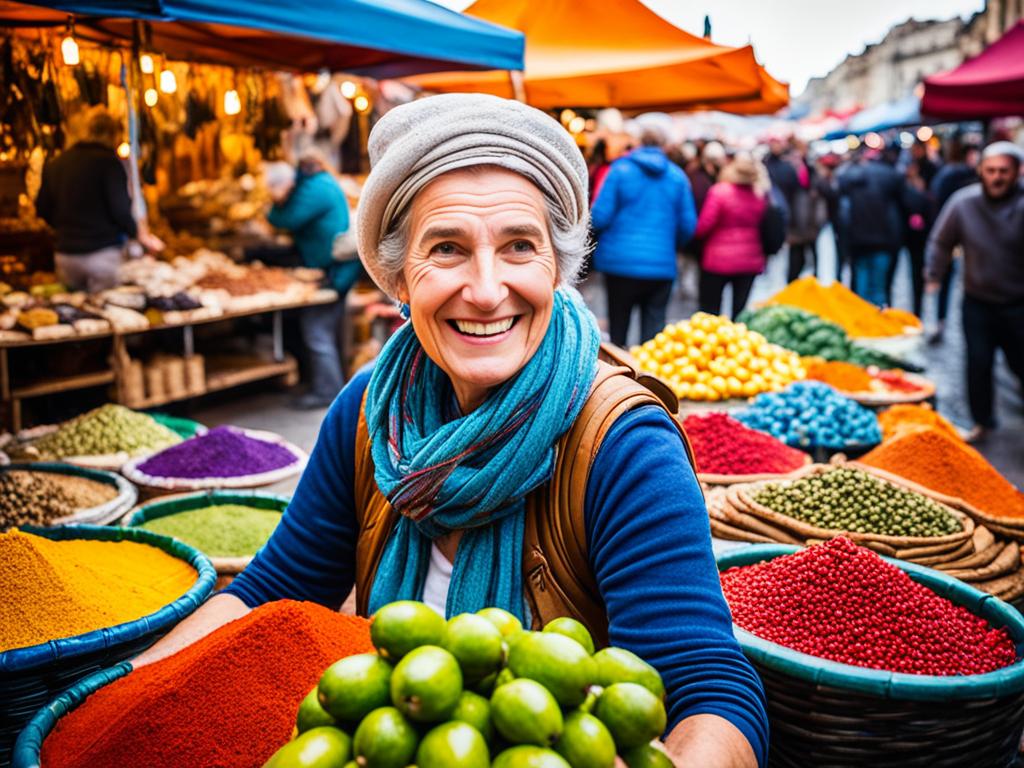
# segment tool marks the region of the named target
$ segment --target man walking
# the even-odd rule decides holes
[[[993,369],[996,349],[1002,349],[1009,367],[1024,385],[1024,188],[1019,177],[1024,156],[1016,145],[1003,141],[989,145],[983,152],[980,167],[981,182],[966,187],[953,194],[941,211],[928,243],[926,274],[929,292],[936,291],[950,266],[953,248],[960,244],[964,255],[964,294],[962,312],[967,354],[967,380],[969,404],[975,425],[969,439],[978,439],[996,425],[993,406]]]

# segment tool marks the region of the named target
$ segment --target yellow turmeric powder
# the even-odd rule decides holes
[[[795,281],[768,300],[768,304],[781,304],[800,308],[839,325],[852,337],[882,337],[904,334],[908,327],[919,328],[921,324],[918,318],[902,310],[888,309],[882,310],[861,298],[838,282],[823,287],[812,275]]]
[[[926,404],[900,404],[892,406],[878,414],[878,420],[883,436],[883,440],[888,440],[902,432],[923,427],[936,429],[959,440],[962,439],[954,425]]]
[[[134,620],[158,610],[184,594],[196,581],[197,573],[189,564],[149,545],[124,541],[70,540],[56,541],[14,529],[0,535],[0,652],[72,636]]]

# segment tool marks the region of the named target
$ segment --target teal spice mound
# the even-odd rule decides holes
[[[213,557],[243,557],[253,555],[267,540],[280,520],[281,512],[234,504],[225,504],[190,510],[152,519],[142,524],[143,528],[179,539]]]
[[[138,469],[148,475],[155,477],[198,479],[213,477],[234,477],[265,473],[293,465],[298,459],[289,449],[282,445],[253,437],[236,428],[222,425],[154,455],[139,465]]]

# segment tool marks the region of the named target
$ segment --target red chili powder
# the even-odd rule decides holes
[[[682,422],[694,451],[698,472],[725,475],[774,474],[788,473],[806,464],[806,454],[783,443],[770,435],[747,427],[724,412],[711,412],[699,415],[691,414]]]
[[[913,674],[952,676],[986,673],[1012,664],[1017,657],[1013,641],[1004,629],[991,627],[986,621],[911,579],[905,572],[843,536],[819,545],[762,563],[729,569],[720,578],[735,623],[754,635],[804,653],[850,665]]]
[[[61,720],[42,748],[42,764],[49,768],[95,768],[105,766],[124,768],[254,768],[261,765],[291,736],[298,705],[329,665],[344,656],[373,651],[366,619],[339,614],[310,602],[280,601],[262,606],[169,658],[133,672],[93,694],[82,705]]]

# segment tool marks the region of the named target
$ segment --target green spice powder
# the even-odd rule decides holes
[[[141,524],[143,528],[179,539],[212,557],[241,557],[253,555],[267,540],[280,520],[281,512],[233,504],[226,504],[186,511],[153,519]]]

